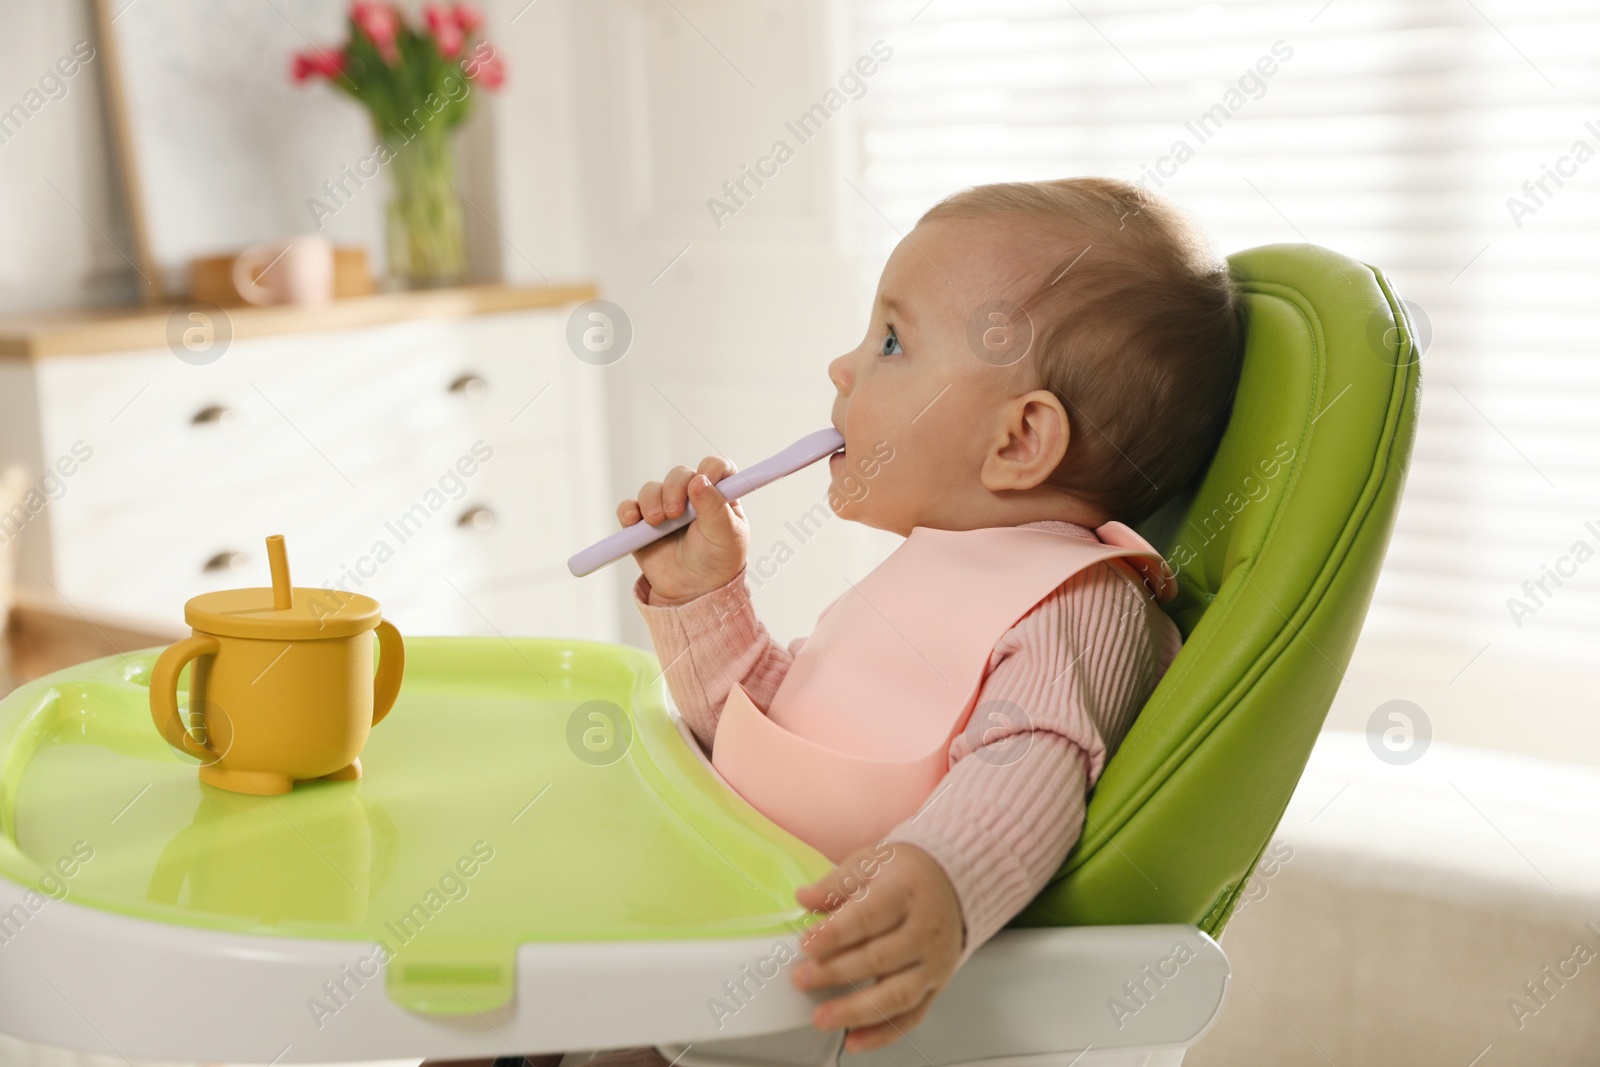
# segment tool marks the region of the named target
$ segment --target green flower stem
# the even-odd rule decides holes
[[[387,142],[393,157],[389,167],[395,191],[387,209],[387,240],[390,273],[414,287],[443,286],[459,281],[465,272],[463,213],[459,195],[453,185],[455,168],[449,133],[442,124],[422,127],[410,140],[394,138]]]

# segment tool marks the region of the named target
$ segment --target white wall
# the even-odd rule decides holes
[[[133,272],[119,249],[131,256],[133,251],[117,192],[101,97],[102,64],[97,47],[96,57],[66,83],[66,93],[53,101],[40,94],[45,101],[14,133],[8,123],[0,150],[0,314],[134,300]],[[0,0],[0,113],[27,101],[26,94],[80,41],[95,43],[89,3],[40,3],[35,0]]]
[[[827,424],[834,391],[825,374],[828,361],[857,342],[867,315],[849,221],[853,194],[841,175],[853,164],[855,132],[848,107],[802,146],[783,124],[814,103],[856,56],[847,49],[843,4],[682,0],[674,4],[619,0],[543,0],[517,15],[525,0],[504,0],[493,23],[510,48],[513,86],[495,110],[506,243],[502,260],[510,277],[585,269],[633,322],[634,345],[619,363],[594,370],[607,379],[614,502],[680,463],[694,467],[706,454],[725,453],[744,466]],[[824,499],[828,475],[819,467],[763,491],[746,503],[756,561],[786,542],[794,556],[755,588],[756,607],[776,636],[785,641],[809,632],[820,610],[899,539],[830,518],[818,535],[802,543],[784,527]],[[782,137],[797,146],[796,155],[719,226],[705,203]],[[624,604],[624,637],[649,645],[636,611]]]
[[[720,452],[745,465],[828,423],[833,392],[825,365],[858,340],[867,303],[849,227],[854,195],[841,177],[853,164],[856,133],[848,106],[720,228],[705,204],[780,137],[797,144],[783,123],[809,108],[855,58],[847,43],[844,3],[603,0],[498,0],[488,5],[488,33],[509,64],[510,81],[465,131],[460,148],[473,274],[525,283],[590,278],[632,318],[635,342],[619,364],[591,369],[607,388],[613,503],[673,466]],[[46,103],[0,151],[0,314],[134,300],[133,245],[115,174],[102,100],[103,63],[97,54],[60,99]],[[833,520],[803,544],[784,527],[823,500],[827,475],[821,467],[768,489],[747,503],[756,560],[786,545],[795,554],[755,591],[762,616],[783,640],[809,632],[821,607],[886,553],[896,538]],[[0,109],[18,101],[74,42],[93,38],[90,5],[0,0]],[[649,644],[636,612],[625,603],[623,637]],[[618,562],[631,583],[635,566]],[[330,95],[329,106],[354,106]]]

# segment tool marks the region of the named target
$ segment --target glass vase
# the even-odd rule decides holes
[[[465,274],[463,214],[460,196],[454,185],[455,161],[447,130],[425,127],[409,140],[387,143],[392,156],[389,165],[394,190],[386,214],[388,268],[391,276],[409,288],[425,288],[457,284]]]

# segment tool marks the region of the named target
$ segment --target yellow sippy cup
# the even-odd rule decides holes
[[[362,775],[358,757],[372,727],[389,712],[399,692],[405,662],[400,631],[381,617],[380,605],[370,597],[334,590],[291,586],[283,537],[266,538],[273,587],[225,590],[202,594],[186,602],[185,618],[195,634],[168,647],[156,661],[151,675],[150,702],[154,723],[171,746],[199,758],[201,782],[238,793],[269,795],[287,794],[297,781],[313,779],[354,780]],[[186,731],[178,710],[176,686],[183,667],[191,662],[190,701],[192,724]],[[373,680],[373,629],[381,649],[379,669]]]

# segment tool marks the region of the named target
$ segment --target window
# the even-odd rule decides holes
[[[941,195],[977,182],[1101,174],[1144,182],[1193,214],[1224,253],[1272,241],[1312,241],[1382,267],[1414,310],[1427,343],[1419,433],[1398,523],[1368,622],[1330,723],[1359,730],[1384,699],[1413,699],[1431,718],[1435,737],[1599,763],[1600,756],[1600,356],[1600,75],[1590,52],[1600,33],[1600,8],[1578,0],[1333,0],[1308,3],[1235,3],[859,0],[856,25],[864,41],[885,40],[895,52],[862,101],[860,226],[873,278],[892,244]]]

